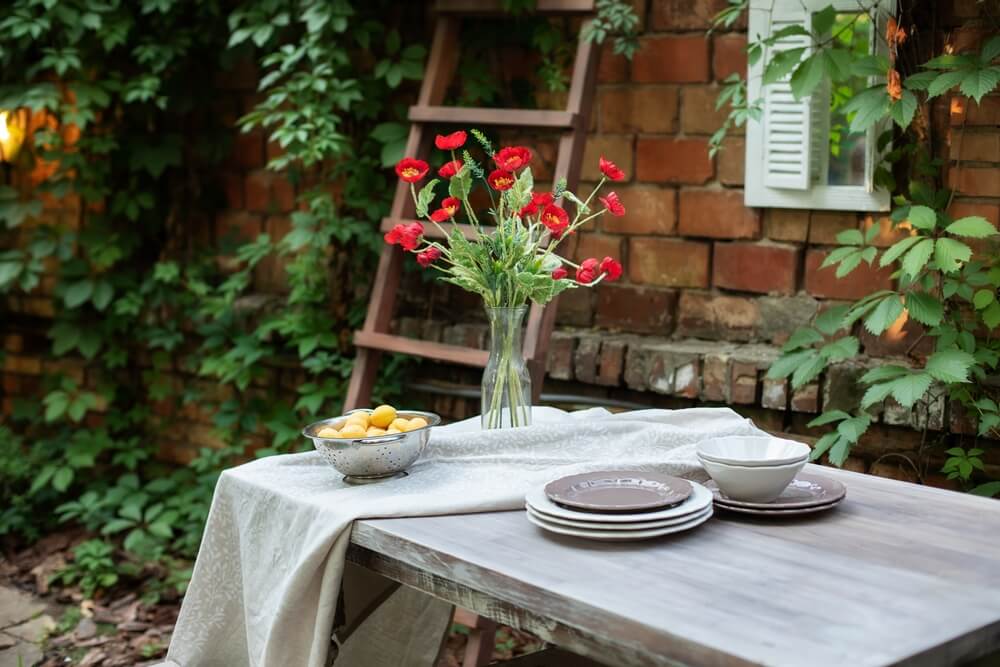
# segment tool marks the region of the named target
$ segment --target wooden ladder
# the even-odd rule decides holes
[[[428,129],[429,124],[460,124],[466,127],[494,126],[561,130],[553,183],[565,177],[569,190],[575,190],[578,183],[593,97],[598,51],[591,42],[581,38],[577,49],[566,110],[542,110],[453,107],[442,106],[446,92],[458,65],[460,17],[501,13],[501,2],[497,0],[437,0],[435,8],[437,17],[428,61],[417,104],[409,109],[410,130],[405,155],[422,158],[429,151],[433,135]],[[357,354],[343,410],[366,406],[370,401],[382,352],[403,353],[441,362],[484,368],[489,356],[484,350],[402,337],[391,333],[390,326],[402,272],[404,253],[398,246],[385,245],[382,251],[364,324],[354,337]],[[553,300],[546,308],[532,304],[526,329],[524,351],[532,378],[533,402],[537,402],[544,378],[548,345],[557,307]],[[389,217],[382,220],[381,231],[387,231],[397,224],[410,222],[415,214],[408,184],[401,182],[397,186]],[[538,0],[536,10],[540,14],[589,14],[594,10],[595,0]],[[425,233],[428,238],[442,239],[437,228],[428,226]],[[470,225],[457,225],[469,239],[474,232]],[[591,19],[584,17],[584,28]]]

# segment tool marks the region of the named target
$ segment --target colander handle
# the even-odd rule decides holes
[[[399,441],[406,437],[406,433],[401,433],[397,434],[394,434],[390,437],[382,436],[378,436],[371,438],[363,438],[355,440],[356,443],[361,444],[387,444]]]

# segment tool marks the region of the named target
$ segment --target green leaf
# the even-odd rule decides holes
[[[971,248],[967,245],[959,241],[946,237],[942,237],[937,239],[935,243],[934,256],[939,269],[945,273],[953,273],[961,269],[962,265],[970,259],[972,254]]]
[[[763,78],[762,85],[766,86],[775,83],[793,71],[800,61],[806,50],[805,48],[796,48],[792,49],[782,50],[775,53],[766,67]]]
[[[867,389],[861,400],[861,404],[862,409],[866,409],[872,405],[882,402],[889,396],[893,388],[892,381],[879,384],[874,384]]]
[[[823,413],[806,424],[807,427],[811,428],[828,424],[837,421],[849,418],[850,416],[847,412],[840,410],[831,410]]]
[[[871,422],[871,415],[864,414],[841,421],[837,428],[837,432],[845,439],[852,443],[856,443],[860,437],[867,429]]]
[[[821,51],[808,57],[798,64],[790,79],[790,87],[795,99],[801,99],[810,95],[823,80],[825,72],[824,59]]]
[[[954,382],[963,383],[969,381],[968,374],[969,370],[975,363],[975,357],[969,353],[956,349],[939,351],[929,357],[925,366],[925,370],[930,376],[943,382]]]
[[[969,493],[980,496],[991,497],[997,496],[1000,492],[1000,481],[991,481],[977,486],[970,490]]]
[[[67,306],[71,308],[75,308],[80,306],[91,298],[94,288],[94,284],[91,280],[87,279],[75,283],[69,286],[66,291],[64,296],[64,300]]]
[[[820,355],[825,358],[828,362],[834,362],[854,357],[859,353],[859,340],[853,336],[846,336],[826,345],[820,349]]]
[[[987,65],[1000,56],[1000,35],[997,35],[988,40],[982,47],[980,54],[980,64]]]
[[[833,431],[826,434],[818,440],[810,454],[810,460],[814,461],[820,458],[836,443],[841,439],[839,434],[835,431]]]
[[[915,277],[928,262],[935,248],[935,240],[924,238],[906,253],[902,261],[901,266],[903,273],[911,277]]]
[[[973,304],[977,310],[982,310],[995,301],[995,291],[990,289],[980,289],[975,294],[973,298]]]
[[[892,395],[898,403],[905,408],[909,408],[926,393],[932,382],[931,376],[926,373],[918,373],[899,378],[890,383],[892,387]]]
[[[979,216],[968,216],[955,221],[946,227],[945,231],[950,234],[958,236],[973,238],[985,238],[997,234],[996,228],[987,220],[983,217]]]
[[[864,243],[864,239],[860,230],[856,229],[845,229],[838,233],[836,237],[837,242],[843,245],[859,246]]]
[[[789,352],[799,348],[810,347],[816,343],[822,342],[824,338],[821,334],[812,328],[804,327],[800,327],[791,335],[789,339],[782,348],[783,352]]]
[[[910,90],[928,90],[929,86],[938,75],[935,71],[925,71],[911,75],[904,80],[903,85]]]
[[[788,354],[782,354],[770,367],[767,373],[767,377],[773,379],[781,379],[789,376],[801,365],[808,362],[818,356],[818,352],[812,349],[808,349]]]
[[[75,474],[72,468],[64,466],[58,469],[52,477],[52,484],[53,488],[61,493],[66,491],[68,489],[74,478]]]
[[[792,376],[791,384],[793,389],[798,389],[816,378],[823,371],[827,364],[826,359],[814,351],[811,351],[815,356],[807,360],[796,368]]]
[[[423,218],[429,216],[428,207],[433,200],[435,195],[434,190],[440,179],[433,179],[425,185],[419,191],[415,205],[415,209],[417,216]]]
[[[884,365],[868,370],[860,379],[861,382],[868,384],[890,380],[909,374],[910,370],[904,367],[896,365]]]
[[[838,305],[828,307],[816,317],[814,324],[822,333],[828,336],[832,336],[844,328],[843,318],[851,307],[848,305]]]
[[[908,127],[912,121],[916,111],[918,103],[915,95],[910,90],[903,89],[901,98],[893,102],[889,109],[891,118],[899,127],[904,129]]]
[[[939,299],[925,292],[911,292],[906,295],[906,308],[912,318],[918,322],[930,326],[936,326],[941,323],[943,316],[943,305]]]
[[[964,72],[945,72],[940,74],[928,85],[927,90],[929,98],[938,96],[949,90],[963,80],[964,76]]]
[[[884,267],[895,261],[901,256],[912,246],[924,238],[920,236],[909,236],[897,242],[886,251],[880,260],[879,265]]]
[[[963,94],[976,100],[978,105],[982,98],[996,88],[1000,80],[1000,73],[994,68],[988,67],[984,67],[964,74],[960,85],[960,89]]]
[[[993,329],[1000,325],[1000,303],[994,302],[981,313],[984,324],[991,329]]]
[[[885,85],[877,85],[855,95],[842,108],[851,116],[850,131],[856,133],[861,133],[877,123],[885,117],[888,112],[890,100]]]
[[[898,295],[894,294],[881,300],[878,305],[864,321],[865,327],[868,331],[874,335],[879,336],[895,322],[903,312],[903,305]]]
[[[928,230],[932,230],[936,225],[937,215],[935,211],[929,207],[920,205],[911,207],[909,212],[908,219],[911,225],[919,229]]]

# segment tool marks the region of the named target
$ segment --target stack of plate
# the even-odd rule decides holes
[[[776,499],[765,503],[759,503],[735,500],[731,499],[722,492],[714,481],[710,481],[705,485],[714,494],[714,502],[718,507],[734,512],[765,516],[791,516],[824,511],[832,508],[840,503],[846,496],[846,487],[836,480],[820,475],[808,473],[799,473],[796,477],[782,492]]]
[[[628,541],[652,538],[688,530],[708,520],[712,515],[712,493],[702,485],[667,475],[649,472],[621,471],[602,471],[560,478],[532,490],[526,497],[527,519],[542,529],[558,534],[604,541]]]

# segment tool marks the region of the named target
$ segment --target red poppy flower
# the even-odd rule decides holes
[[[462,161],[458,160],[454,160],[444,164],[439,168],[438,173],[440,177],[449,179],[455,176],[461,169],[463,165]]]
[[[541,222],[550,232],[554,238],[560,238],[569,225],[569,217],[566,211],[560,207],[550,203],[543,211],[541,217]]]
[[[412,158],[404,158],[396,164],[395,170],[400,179],[406,182],[411,183],[421,180],[428,172],[429,166],[425,161]]]
[[[405,227],[401,224],[397,224],[389,231],[385,233],[384,238],[385,242],[390,245],[400,244]]]
[[[565,268],[560,266],[552,272],[551,277],[555,280],[560,280],[566,278],[568,274],[568,272]]]
[[[417,248],[424,233],[424,228],[422,224],[418,222],[413,222],[401,227],[399,244],[407,251],[412,251]]]
[[[515,178],[513,174],[502,169],[497,169],[488,176],[487,181],[492,188],[498,191],[504,191],[509,189],[515,184]]]
[[[607,196],[599,197],[600,201],[604,204],[606,210],[614,216],[619,217],[625,215],[625,209],[618,196],[615,192],[610,192]]]
[[[538,207],[534,203],[530,202],[527,204],[518,211],[518,217],[523,218],[527,216],[533,215],[538,212]]]
[[[623,271],[622,266],[619,262],[610,257],[605,257],[600,263],[599,268],[600,272],[606,274],[606,280],[609,282],[613,282],[617,280],[621,277]]]
[[[416,255],[417,262],[423,267],[425,268],[441,257],[441,252],[436,246],[431,246]]]
[[[533,193],[531,203],[536,206],[542,207],[550,205],[554,202],[554,197],[552,193]]]
[[[600,171],[610,180],[615,181],[620,181],[625,179],[625,173],[617,165],[601,156],[599,162]]]
[[[461,200],[455,197],[449,197],[443,200],[441,208],[433,212],[430,217],[435,222],[441,223],[446,221],[454,216],[461,206]]]
[[[438,149],[445,150],[454,150],[463,146],[467,138],[466,132],[461,130],[447,135],[437,135],[435,139],[435,144]]]
[[[502,148],[495,154],[494,159],[497,165],[500,169],[512,172],[523,167],[527,166],[531,159],[531,151],[525,147],[515,146],[517,147],[506,147]]]
[[[598,261],[594,258],[589,258],[582,262],[576,273],[576,281],[582,284],[588,284],[592,282],[598,277],[599,271]]]

